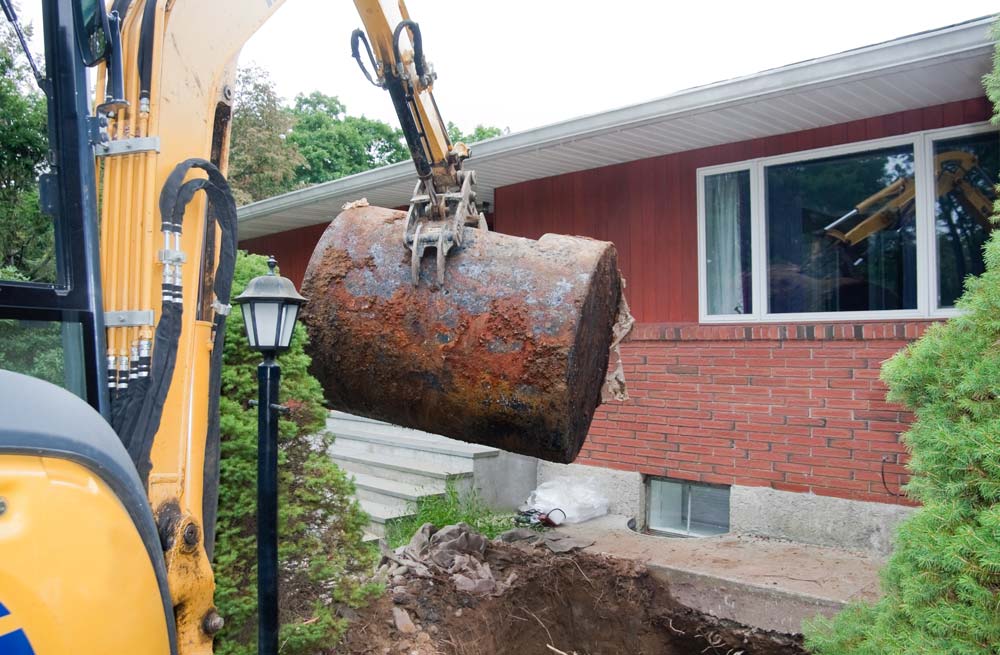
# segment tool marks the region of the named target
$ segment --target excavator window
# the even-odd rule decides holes
[[[895,202],[905,195],[905,185],[913,185],[914,155],[912,144],[903,146],[765,167],[768,285],[768,305],[772,313],[824,312],[916,309],[916,226],[914,201]],[[858,202],[873,197],[871,203],[857,211]],[[885,188],[893,191],[877,198]]]
[[[81,324],[77,322],[13,319],[0,319],[0,368],[36,377],[60,386],[85,399],[86,395],[85,378],[83,372],[83,334]]]

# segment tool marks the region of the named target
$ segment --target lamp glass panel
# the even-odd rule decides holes
[[[283,349],[289,346],[296,320],[299,306],[293,303],[286,303],[283,308],[284,316],[282,320],[281,331],[278,347]]]
[[[262,349],[272,349],[276,346],[278,335],[281,303],[276,301],[254,301],[254,316],[257,332],[258,342],[255,346]]]
[[[252,303],[244,303],[241,306],[247,337],[251,348],[257,348],[257,336],[254,327]]]

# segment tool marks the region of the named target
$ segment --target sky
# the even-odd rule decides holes
[[[955,4],[933,0],[839,0],[832,2],[801,0],[699,0],[634,0],[630,2],[585,0],[406,0],[411,18],[421,24],[425,53],[439,75],[434,94],[443,117],[469,132],[477,123],[519,131],[662,97],[672,92],[830,54],[988,15],[1000,9],[995,0],[966,0]],[[339,97],[350,113],[397,123],[387,92],[369,85],[350,55],[350,32],[362,24],[350,0],[288,0],[244,47],[239,64],[263,66],[271,75],[281,96],[290,101],[297,94],[317,90]],[[40,0],[20,0],[22,18],[40,20]],[[177,0],[206,3],[217,0]]]

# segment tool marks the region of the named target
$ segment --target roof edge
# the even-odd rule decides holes
[[[743,104],[758,99],[789,94],[806,88],[828,86],[846,79],[860,79],[921,66],[981,55],[984,49],[994,49],[990,29],[996,16],[992,15],[952,25],[751,74],[682,90],[654,100],[575,118],[494,138],[475,144],[475,162],[542,148],[660,120]],[[341,178],[252,203],[239,208],[238,221],[244,223],[304,204],[411,178],[415,179],[412,162],[404,161]]]

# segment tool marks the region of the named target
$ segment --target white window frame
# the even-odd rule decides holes
[[[938,284],[937,241],[935,237],[935,205],[933,159],[933,145],[935,141],[998,131],[986,121],[954,127],[915,132],[904,135],[747,160],[697,169],[697,215],[699,323],[788,322],[927,319],[952,317],[960,313],[954,308],[937,308]],[[908,310],[881,310],[824,312],[770,313],[767,303],[767,265],[765,186],[765,168],[772,166],[852,154],[907,145],[913,148],[916,189],[915,203],[917,278],[917,308]],[[751,304],[754,311],[744,314],[711,315],[707,314],[707,257],[704,183],[707,176],[749,170],[750,178],[751,250]]]

